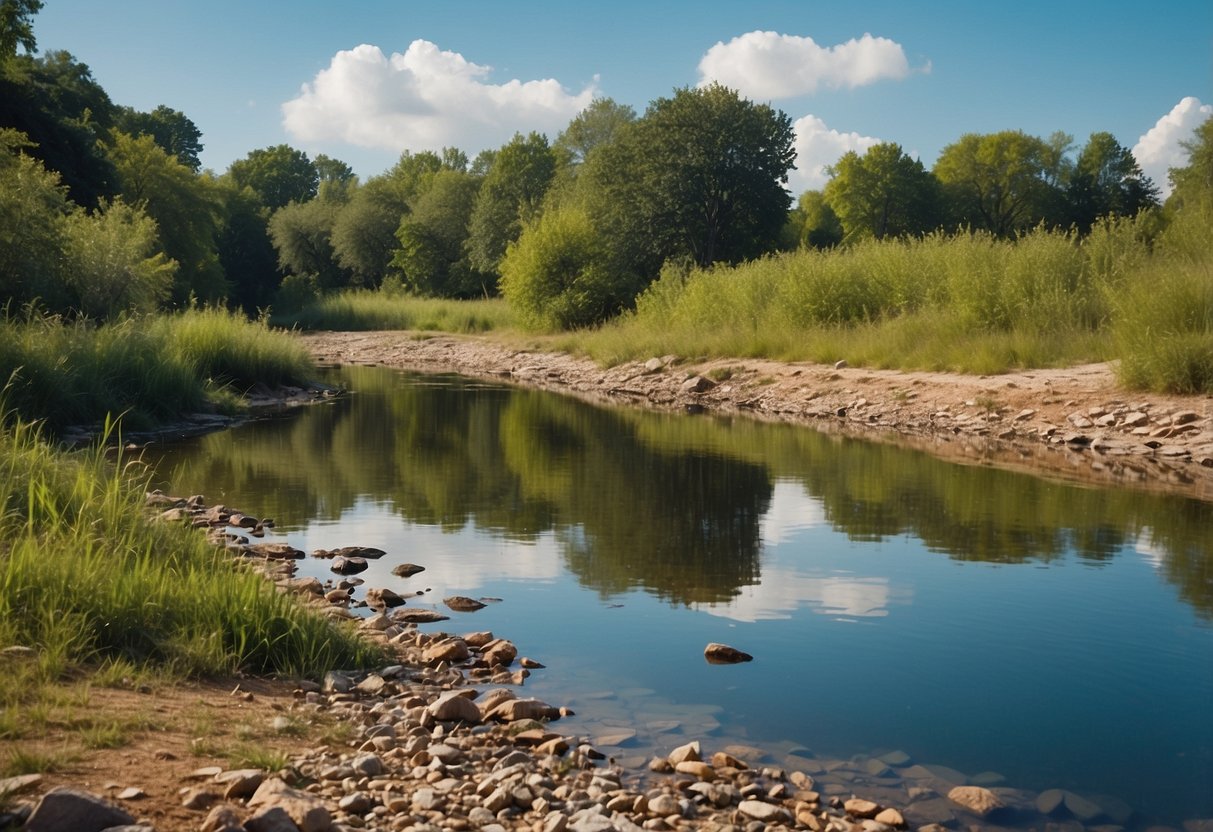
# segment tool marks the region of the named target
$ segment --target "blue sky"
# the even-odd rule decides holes
[[[186,113],[203,132],[203,165],[219,172],[252,149],[283,143],[346,160],[364,178],[386,170],[402,152],[456,145],[471,154],[505,142],[515,131],[541,130],[552,137],[596,94],[643,110],[650,101],[680,87],[717,79],[786,112],[797,124],[800,161],[790,187],[795,192],[824,183],[822,168],[847,149],[862,150],[877,140],[896,141],[930,167],[941,148],[965,133],[1017,129],[1042,137],[1061,129],[1081,141],[1103,129],[1137,152],[1143,167],[1164,185],[1166,166],[1183,161],[1177,143],[1213,111],[1213,2],[1194,0],[1140,4],[1117,0],[996,3],[976,2],[729,2],[669,0],[619,0],[610,3],[353,0],[340,4],[310,0],[113,0],[47,0],[34,25],[40,50],[66,49],[86,64],[116,102],[147,110],[162,103]]]

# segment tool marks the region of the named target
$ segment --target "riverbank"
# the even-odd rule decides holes
[[[386,331],[382,332],[323,332],[300,335],[300,340],[320,363],[377,365],[432,372],[454,372],[572,394],[607,403],[780,421],[911,446],[953,461],[1002,467],[1073,481],[1140,488],[1213,500],[1213,396],[1179,396],[1128,391],[1118,386],[1110,364],[1100,364],[989,376],[879,370],[755,359],[694,360],[670,355],[603,368],[590,360],[558,352],[521,348],[516,344],[491,338]]]

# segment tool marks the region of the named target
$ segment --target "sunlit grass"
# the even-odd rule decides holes
[[[274,324],[309,330],[343,330],[347,331],[390,330],[438,331],[471,334],[515,328],[518,324],[515,312],[501,299],[467,300],[433,299],[383,291],[351,290],[323,297],[300,311],[275,315]]]

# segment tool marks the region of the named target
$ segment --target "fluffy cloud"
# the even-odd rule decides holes
[[[1179,142],[1191,139],[1194,130],[1213,114],[1213,105],[1203,104],[1198,98],[1189,96],[1184,98],[1168,113],[1159,119],[1153,127],[1140,137],[1132,152],[1142,169],[1160,188],[1163,199],[1170,194],[1171,189],[1167,169],[1187,165],[1187,153]]]
[[[829,128],[823,120],[813,115],[807,115],[794,122],[796,158],[796,169],[790,172],[788,188],[795,197],[806,190],[819,190],[830,180],[825,169],[835,163],[845,153],[852,150],[862,155],[870,146],[880,143],[882,139],[866,136],[853,132],[845,133]]]
[[[812,38],[768,32],[753,31],[734,38],[726,44],[719,42],[708,50],[699,63],[701,84],[718,82],[755,99],[777,99],[815,93],[819,88],[854,88],[885,79],[902,79],[912,72],[902,47],[894,41],[868,34],[831,47],[820,47]]]
[[[312,82],[304,84],[298,97],[282,105],[285,129],[300,142],[339,141],[362,147],[390,150],[437,150],[444,146],[457,146],[471,153],[506,142],[515,132],[536,130],[553,136],[591,102],[596,90],[593,84],[573,95],[554,79],[489,83],[491,68],[470,62],[458,53],[443,50],[429,41],[417,39],[403,52],[387,56],[376,46],[366,44],[335,54],[328,68],[320,71]]]

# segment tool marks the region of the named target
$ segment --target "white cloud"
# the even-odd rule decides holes
[[[1132,153],[1145,174],[1150,177],[1159,188],[1164,199],[1171,193],[1171,187],[1168,177],[1168,168],[1185,166],[1188,161],[1187,153],[1179,142],[1191,139],[1193,131],[1213,114],[1213,105],[1203,104],[1198,98],[1190,96],[1184,98],[1168,113],[1160,118],[1153,127],[1140,137],[1137,143],[1132,149]]]
[[[880,143],[882,139],[866,136],[853,132],[845,133],[829,128],[822,119],[810,114],[799,119],[794,122],[796,159],[796,170],[790,171],[788,187],[794,197],[806,190],[819,190],[830,180],[825,168],[833,165],[845,153],[852,150],[861,154],[874,145]]]
[[[734,38],[727,43],[719,42],[708,50],[698,64],[702,84],[717,82],[737,90],[746,96],[759,99],[777,99],[815,93],[819,88],[854,88],[885,79],[901,79],[910,74],[911,69],[902,47],[894,41],[868,34],[831,47],[821,47],[812,38],[761,31],[753,31]],[[922,70],[929,71],[929,64]]]
[[[302,86],[299,96],[281,105],[285,128],[295,139],[304,142],[339,141],[362,147],[390,150],[437,150],[444,146],[457,146],[472,154],[484,148],[500,146],[516,132],[540,131],[553,136],[592,101],[597,89],[594,83],[573,95],[554,79],[490,83],[491,68],[470,62],[457,52],[443,51],[429,41],[417,39],[403,52],[385,56],[379,47],[365,44],[336,54],[328,67]]]

